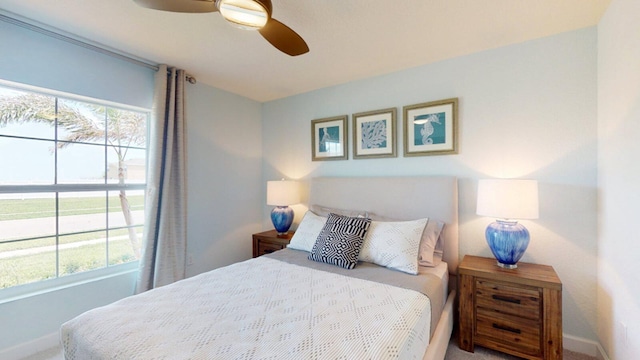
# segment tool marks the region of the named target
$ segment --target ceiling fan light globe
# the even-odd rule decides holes
[[[216,5],[223,18],[233,25],[239,28],[249,30],[257,30],[265,26],[269,19],[271,10],[261,1],[251,0],[217,0]]]

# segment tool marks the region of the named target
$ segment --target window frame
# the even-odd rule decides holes
[[[62,274],[60,267],[59,254],[60,248],[55,249],[56,262],[55,277],[12,286],[0,290],[0,304],[20,298],[45,292],[54,291],[77,284],[100,280],[109,277],[138,271],[139,259],[114,265],[109,265],[109,240],[107,235],[106,242],[105,257],[106,261],[103,267],[88,270],[71,274]],[[0,194],[21,194],[54,193],[56,201],[56,208],[58,211],[58,201],[60,193],[81,192],[103,192],[108,206],[109,192],[130,191],[142,191],[146,193],[147,185],[146,178],[143,183],[120,184],[108,182],[107,174],[109,157],[107,155],[110,146],[106,140],[104,144],[89,143],[105,149],[105,182],[96,184],[88,183],[75,184],[59,183],[56,175],[52,184],[22,185],[0,185]],[[0,86],[18,91],[35,93],[55,98],[56,109],[58,101],[65,100],[79,102],[146,114],[146,125],[145,144],[141,146],[120,146],[124,148],[145,150],[145,173],[149,171],[149,153],[151,109],[73,94],[0,79]],[[3,138],[33,140],[56,143],[69,141],[58,139],[56,134],[55,139],[10,135],[0,135]],[[107,220],[104,228],[94,229],[89,232],[109,231],[113,230],[144,227],[144,220],[142,225],[135,225],[110,228]],[[61,233],[56,226],[55,233],[46,237],[56,237],[56,245],[59,245],[59,238],[69,234]],[[13,239],[4,243],[23,241],[28,241],[32,238]],[[56,224],[59,220],[60,214],[56,211]],[[107,207],[104,215],[109,218],[109,211]],[[58,162],[55,158],[54,168],[58,169]],[[90,144],[85,142],[74,142],[72,144]]]

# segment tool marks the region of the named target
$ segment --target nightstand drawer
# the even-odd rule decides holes
[[[519,317],[534,320],[538,320],[540,316],[541,297],[539,288],[529,287],[517,287],[480,279],[476,279],[476,301],[478,307],[484,308],[507,314],[515,315]]]
[[[541,356],[540,323],[536,321],[528,320],[484,309],[477,309],[476,320],[476,342],[481,345],[494,348],[498,346],[502,348],[519,352],[533,356]]]
[[[259,233],[253,234],[253,258],[266,254],[271,253],[278,250],[284,249],[288,245],[294,234],[293,232],[289,232],[285,234],[278,234],[276,230],[270,230]]]
[[[271,243],[262,241],[258,241],[258,256],[274,252],[275,251],[283,249],[286,245]]]

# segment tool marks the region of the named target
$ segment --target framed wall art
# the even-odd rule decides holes
[[[385,109],[354,114],[352,116],[353,128],[353,155],[354,159],[393,157],[397,157],[396,148],[396,108]]]
[[[418,156],[452,154],[456,154],[458,150],[458,131],[457,127],[458,123],[458,98],[452,98],[443,100],[411,105],[403,107],[404,123],[403,131],[404,149],[404,156]]]
[[[335,160],[345,160],[348,158],[347,147],[347,115],[342,116],[312,120],[311,124],[312,146],[312,161]]]

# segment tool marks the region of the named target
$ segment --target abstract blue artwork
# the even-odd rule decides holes
[[[441,113],[426,114],[422,114],[414,117],[413,123],[414,129],[414,145],[443,144],[446,142],[445,136],[446,134],[445,112],[439,112]]]
[[[319,146],[319,153],[324,153],[332,151],[334,145],[339,143],[339,126],[332,126],[328,127],[319,127],[318,139],[320,139]]]
[[[361,148],[366,149],[383,148],[387,147],[387,120],[381,120],[377,121],[361,122]]]

